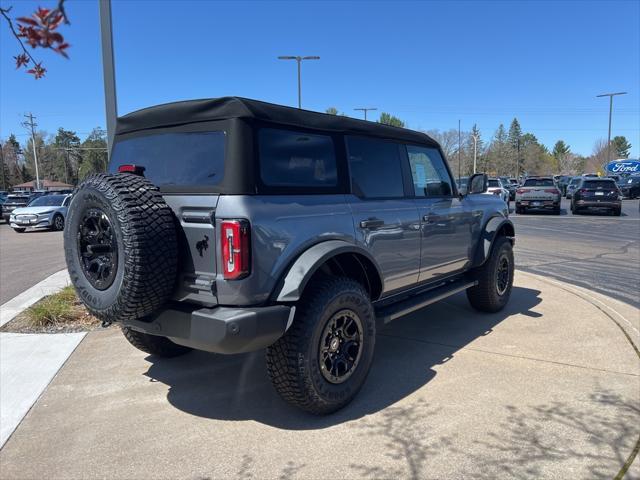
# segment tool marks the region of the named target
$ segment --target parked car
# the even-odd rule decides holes
[[[571,178],[567,186],[566,193],[565,191],[565,196],[567,199],[571,199],[572,195],[576,188],[582,179],[581,175],[575,177]]]
[[[522,186],[519,187],[516,192],[516,213],[524,214],[529,209],[551,209],[553,213],[559,215],[561,210],[561,194],[552,177],[530,177],[525,180]]]
[[[623,178],[618,181],[617,185],[623,197],[634,199],[640,197],[640,176],[628,176],[630,177]]]
[[[612,179],[604,178],[596,178],[584,177],[578,186],[573,195],[571,203],[571,210],[573,214],[577,214],[592,208],[605,209],[611,210],[612,215],[621,216],[622,196],[616,184]]]
[[[508,191],[509,195],[509,200],[515,200],[515,197],[516,185],[512,184],[510,178],[508,177],[499,177],[500,180],[504,188]]]
[[[43,195],[31,201],[28,206],[14,209],[10,215],[10,225],[17,233],[23,233],[28,228],[46,228],[60,231],[64,229],[65,220],[69,204],[71,199],[71,195]]]
[[[488,189],[486,193],[492,195],[498,196],[500,198],[506,203],[508,204],[509,200],[509,192],[504,186],[499,178],[488,178]]]
[[[27,206],[31,200],[31,196],[28,194],[9,194],[6,198],[5,202],[2,205],[2,217],[5,222],[9,222],[9,218],[12,211],[16,208]]]
[[[349,403],[362,386],[372,363],[377,327],[456,292],[466,291],[472,306],[482,311],[498,312],[507,303],[512,287],[514,230],[504,202],[488,194],[486,174],[470,176],[467,195],[459,197],[453,176],[438,143],[425,134],[391,126],[233,97],[172,103],[141,110],[119,118],[108,173],[91,176],[79,186],[70,205],[64,237],[67,264],[73,284],[88,310],[106,323],[119,322],[128,341],[149,354],[168,357],[184,354],[192,348],[227,354],[266,349],[267,369],[276,391],[291,404],[318,415],[333,412]]]

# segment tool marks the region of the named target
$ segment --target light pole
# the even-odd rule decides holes
[[[363,107],[361,108],[354,108],[355,111],[363,111],[364,113],[364,119],[366,122],[367,118],[367,112],[370,111],[375,111],[378,109],[374,107]]]
[[[302,61],[307,60],[318,60],[321,58],[318,56],[303,56],[305,57],[297,56],[279,56],[278,59],[285,60],[296,60],[297,64],[298,91],[298,108],[301,109],[301,65]]]
[[[115,68],[113,48],[113,34],[111,14],[111,0],[100,0],[99,4],[102,57],[105,100],[107,131],[107,156],[110,157],[110,153],[115,133],[115,126],[117,118],[117,100],[116,89]]]
[[[608,131],[607,154],[607,165],[611,161],[610,154],[611,130],[612,119],[613,99],[614,96],[626,94],[628,92],[617,92],[615,93],[608,93],[595,96],[598,97],[604,97],[608,96],[610,99],[609,118]]]
[[[474,148],[473,167],[473,171],[474,175],[476,173],[477,163],[477,143],[478,137],[476,133],[472,134],[472,138],[474,142]]]

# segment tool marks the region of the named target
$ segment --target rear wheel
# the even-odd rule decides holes
[[[615,208],[611,210],[612,215],[617,216],[621,216],[621,208],[619,207],[617,208]]]
[[[151,335],[136,331],[126,327],[122,327],[122,331],[125,337],[134,347],[146,353],[160,357],[171,358],[190,352],[191,348],[175,344],[166,337]]]
[[[372,362],[375,343],[375,314],[370,300],[360,283],[348,278],[328,277],[317,281],[307,288],[298,304],[293,324],[281,339],[267,349],[267,366],[269,375],[278,394],[287,402],[301,409],[314,414],[327,414],[338,410],[348,404],[356,395],[364,383]]]
[[[553,214],[556,215],[560,215],[561,211],[561,208],[558,206],[553,209]]]
[[[496,239],[491,252],[491,256],[474,273],[475,279],[479,283],[475,286],[466,290],[468,301],[475,309],[486,312],[496,312],[502,310],[508,301],[512,289],[514,270],[514,263],[512,245],[508,238],[501,236]]]

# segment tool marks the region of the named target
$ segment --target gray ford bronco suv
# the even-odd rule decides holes
[[[230,354],[266,349],[267,369],[277,392],[289,403],[315,414],[333,413],[351,401],[362,386],[372,363],[377,327],[463,290],[474,308],[492,313],[504,308],[512,291],[514,230],[505,204],[497,197],[485,194],[488,179],[483,173],[470,177],[466,194],[461,196],[439,145],[427,135],[406,129],[233,97],[172,103],[139,110],[118,119],[108,173],[88,177],[78,188],[70,206],[64,235],[66,260],[73,285],[90,312],[107,324],[118,321],[127,340],[146,353],[169,358],[195,349]]]

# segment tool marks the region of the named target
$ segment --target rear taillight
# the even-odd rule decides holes
[[[523,189],[517,189],[516,192],[518,194],[524,194],[525,192],[525,190]]]
[[[557,189],[553,188],[551,189],[545,189],[544,192],[549,193],[556,194],[554,195],[559,195],[560,192]]]
[[[227,280],[236,280],[247,276],[250,272],[250,226],[248,220],[222,220],[220,225],[221,234],[221,238],[223,277]]]
[[[582,194],[587,192],[589,190],[585,189],[579,189],[577,193],[581,193]]]
[[[136,175],[143,176],[144,174],[145,168],[146,167],[132,164],[123,164],[118,167],[118,172],[121,173],[131,173]]]

